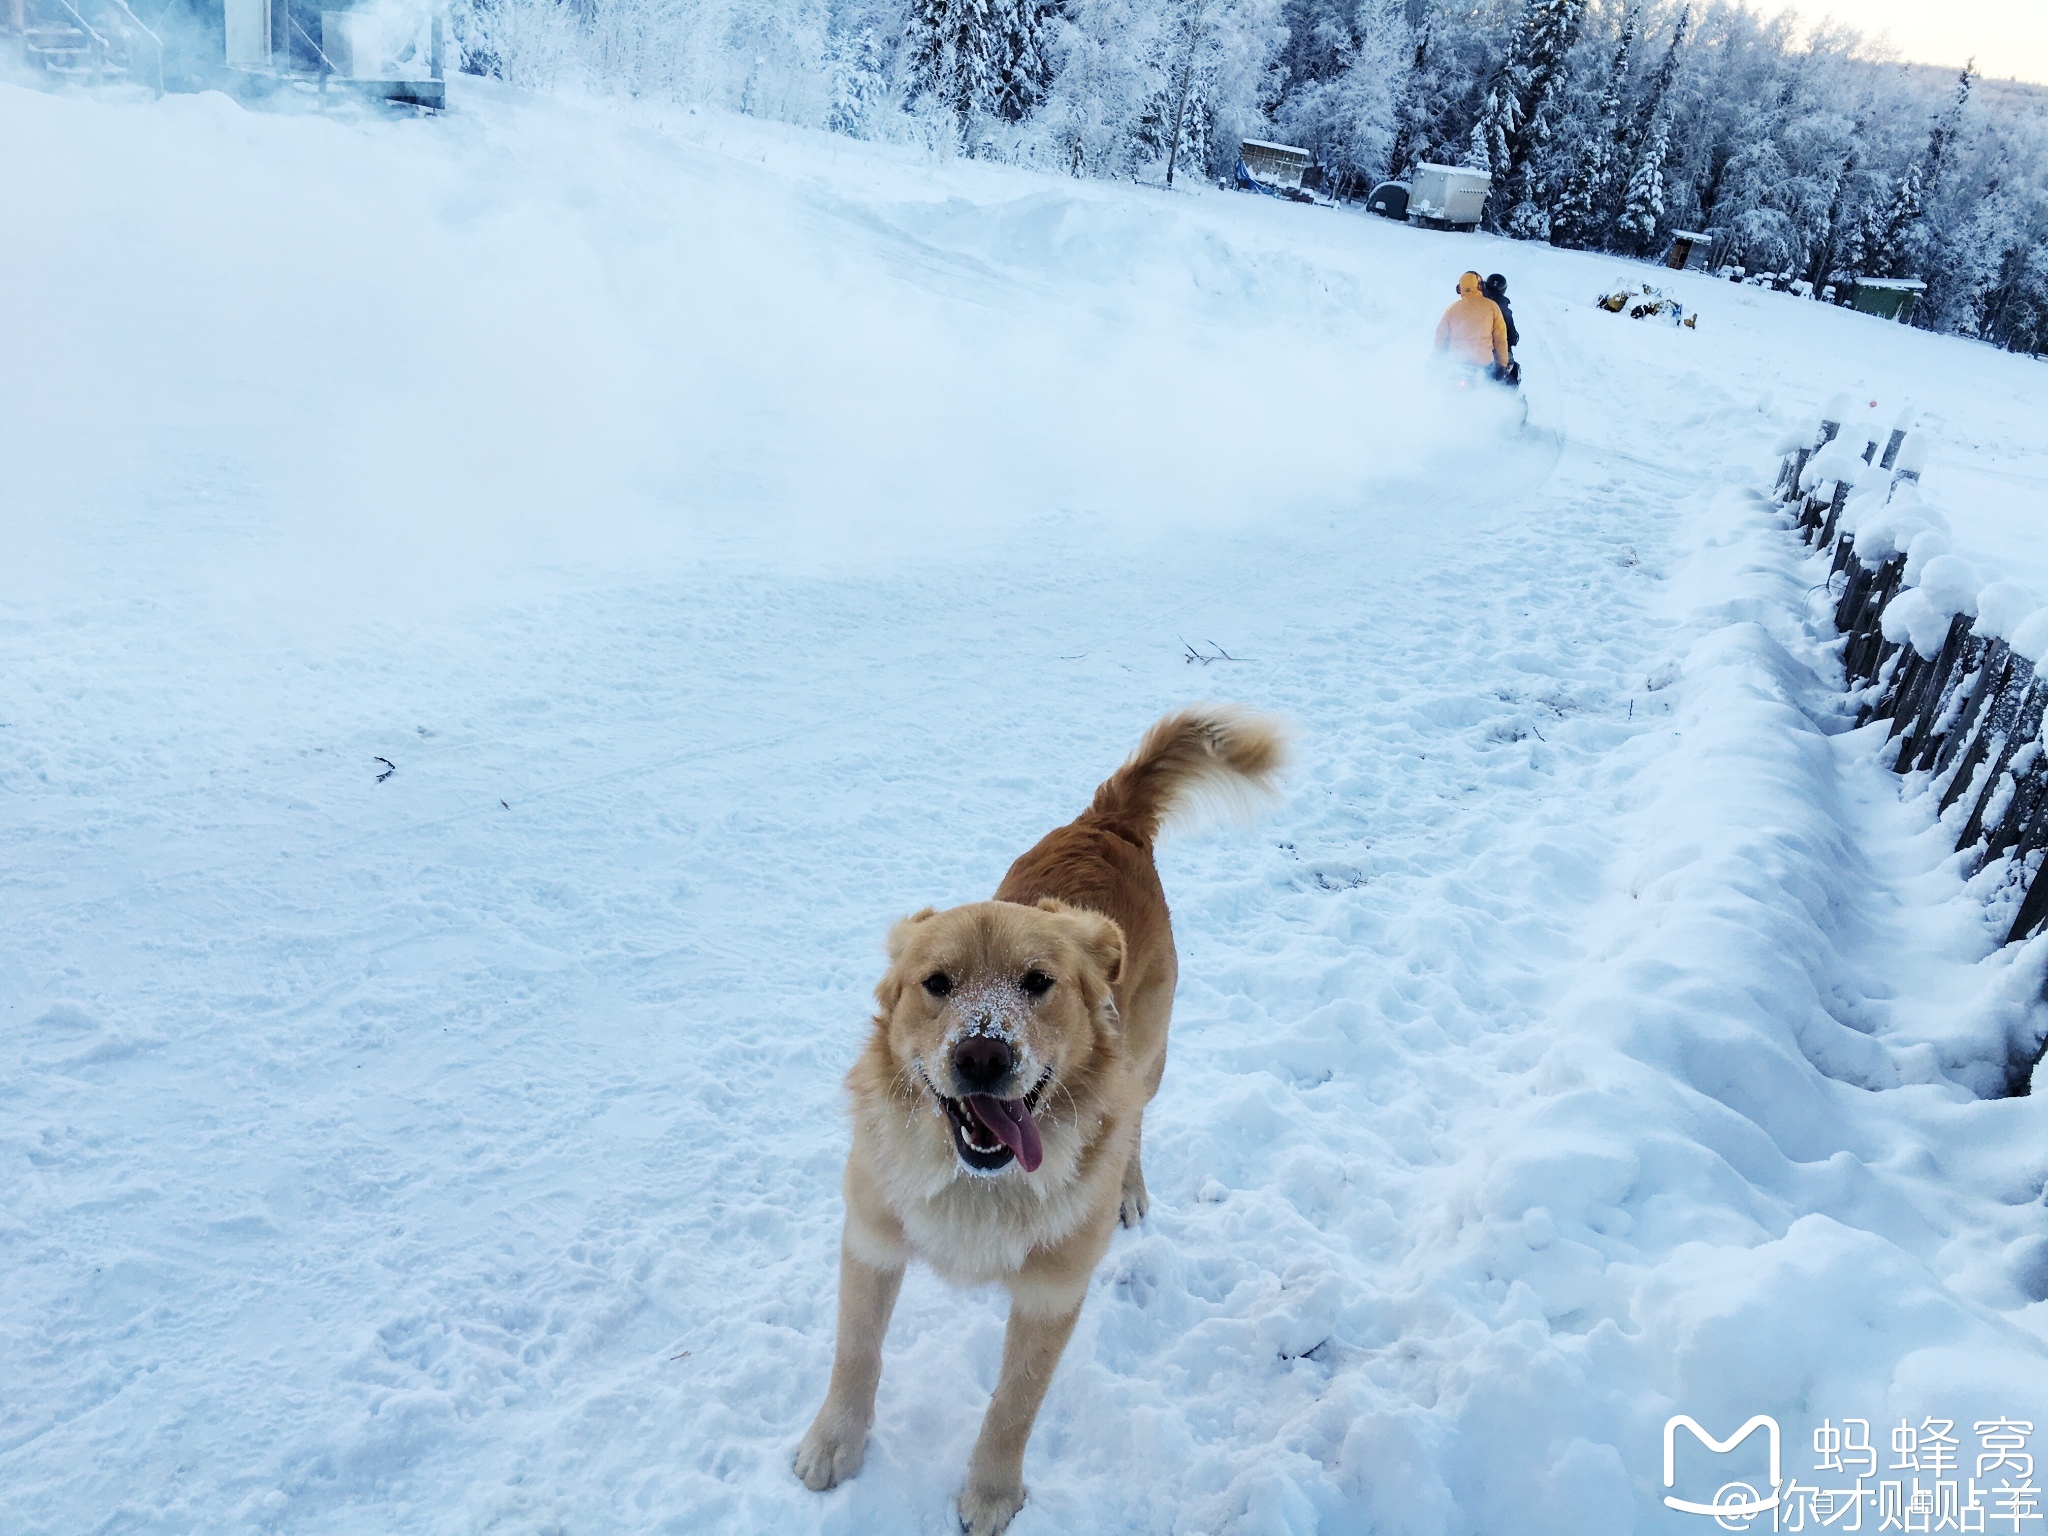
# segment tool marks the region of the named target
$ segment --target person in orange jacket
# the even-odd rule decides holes
[[[1435,332],[1434,350],[1465,364],[1487,368],[1491,377],[1500,378],[1507,372],[1510,357],[1505,320],[1498,305],[1483,294],[1481,276],[1469,270],[1461,275],[1458,284],[1458,299],[1444,313]]]

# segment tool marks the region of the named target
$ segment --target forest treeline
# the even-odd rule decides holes
[[[1859,34],[1831,23],[1811,31],[1728,0],[813,0],[466,0],[456,19],[466,68],[543,89],[563,86],[717,106],[842,133],[1093,176],[1159,178],[1167,168],[1225,177],[1244,138],[1276,138],[1311,149],[1330,189],[1352,196],[1423,161],[1484,167],[1494,175],[1488,222],[1514,238],[1634,255],[1658,254],[1676,229],[1721,231],[1733,262],[1820,290],[1845,275],[1922,278],[1928,286],[1913,323],[2028,352],[2048,353],[2048,91],[1874,59]]]

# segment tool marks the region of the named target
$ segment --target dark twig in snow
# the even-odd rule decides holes
[[[376,782],[384,782],[396,772],[396,765],[387,758],[377,755],[373,760],[385,764],[385,771],[376,776]]]

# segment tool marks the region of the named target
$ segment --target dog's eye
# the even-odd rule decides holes
[[[953,989],[953,981],[945,972],[933,972],[923,980],[922,985],[929,995],[935,997],[946,997]]]
[[[1034,999],[1043,997],[1055,985],[1054,978],[1039,970],[1033,969],[1025,973],[1021,980],[1022,989]]]

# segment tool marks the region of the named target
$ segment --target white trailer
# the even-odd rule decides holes
[[[321,10],[315,0],[224,0],[226,63],[247,81],[274,88],[287,86],[326,89],[332,85],[386,100],[437,109],[445,106],[444,23],[440,0],[383,0],[336,10]]]
[[[1425,163],[1417,166],[1411,178],[1407,210],[1408,221],[1425,227],[1470,230],[1480,222],[1490,188],[1490,174],[1482,170]]]

